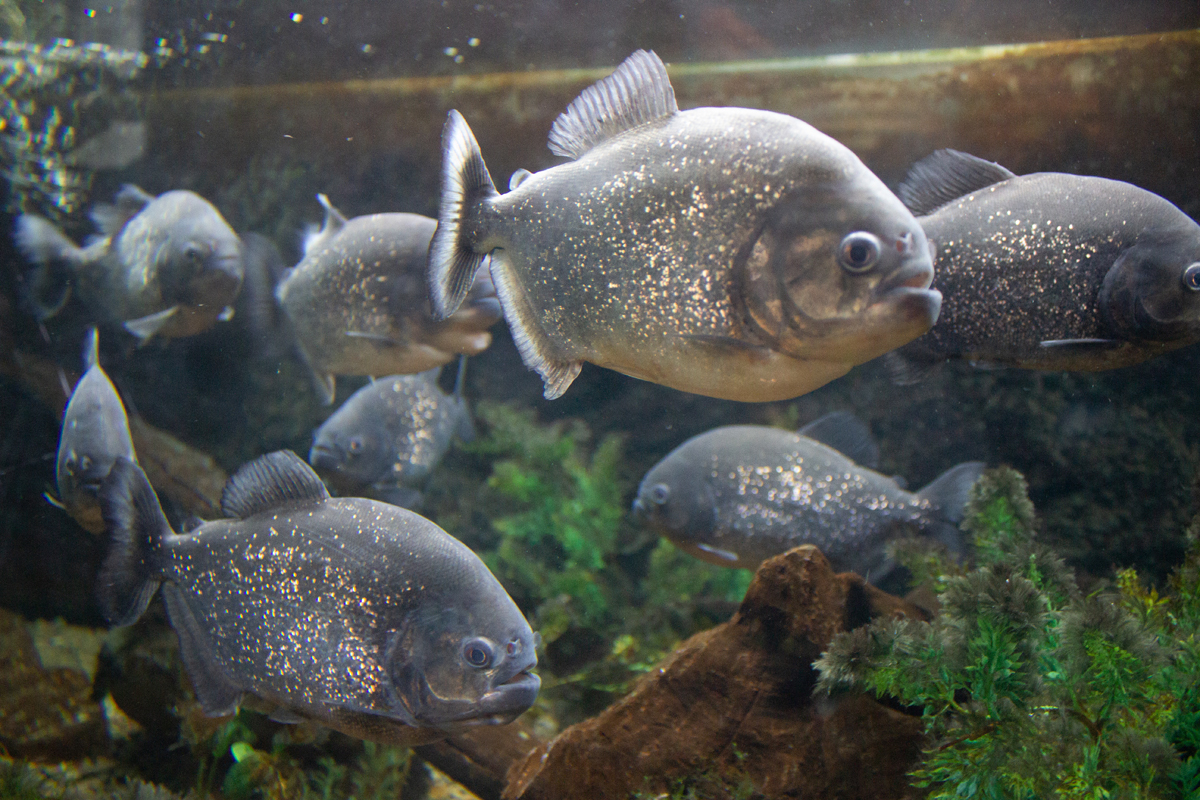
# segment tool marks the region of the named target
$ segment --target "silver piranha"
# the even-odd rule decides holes
[[[346,219],[323,194],[318,196],[327,213],[322,228],[306,237],[304,257],[279,285],[277,296],[291,322],[303,354],[314,373],[325,402],[333,402],[336,375],[372,375],[413,374],[449,363],[457,354],[474,355],[486,349],[492,340],[488,330],[500,317],[500,308],[485,270],[467,288],[471,294],[466,306],[440,322],[431,317],[425,269],[428,247],[437,223],[428,217],[404,213],[377,214]]]
[[[156,197],[128,184],[117,194],[115,206],[99,206],[91,213],[103,237],[81,249],[43,217],[23,214],[17,221],[16,240],[23,253],[38,266],[31,281],[35,287],[51,284],[50,271],[65,264],[68,268],[67,289],[56,302],[48,305],[34,296],[35,311],[42,320],[52,316],[66,303],[71,288],[107,320],[120,322],[143,342],[154,336],[171,337],[190,336],[208,329],[219,319],[228,319],[243,279],[242,249],[237,235],[209,202],[189,190],[170,191]]]
[[[492,280],[523,360],[543,377],[547,399],[562,395],[586,361],[685,391],[743,401],[783,400],[808,392],[927,331],[937,316],[941,296],[929,288],[933,270],[924,232],[896,197],[850,150],[795,117],[745,108],[678,109],[664,64],[652,52],[636,51],[610,76],[584,91],[555,122],[549,138],[552,152],[575,160],[535,174],[519,171],[503,196],[494,187],[474,137],[462,116],[452,110],[444,132],[444,171],[439,226],[429,252],[434,314],[442,318],[457,310],[479,265],[490,255]]]
[[[101,490],[101,501],[114,543],[99,578],[101,603],[113,625],[132,624],[142,613],[160,584],[169,618],[179,638],[183,662],[204,711],[212,715],[232,714],[247,693],[284,721],[304,717],[360,738],[405,745],[433,741],[469,725],[509,723],[532,705],[541,683],[534,673],[537,640],[519,609],[476,555],[427,519],[397,506],[360,498],[331,498],[315,473],[291,451],[278,451],[244,465],[227,484],[221,504],[228,519],[205,522],[184,535],[172,532],[140,467],[120,459]]]
[[[836,569],[856,572],[875,582],[893,570],[886,551],[887,542],[911,528],[932,537],[956,551],[961,549],[957,527],[969,489],[983,470],[982,462],[959,463],[916,494],[904,490],[894,480],[852,460],[852,454],[872,462],[879,452],[864,425],[850,414],[836,413],[822,418],[796,433],[763,426],[732,426],[717,428],[687,440],[651,469],[641,482],[633,512],[653,529],[692,555],[718,565],[754,568],[764,559],[805,543],[818,546]]]
[[[888,357],[900,380],[913,380],[941,361],[957,357],[978,363],[1046,370],[1105,370],[1134,364],[1200,340],[1200,225],[1165,199],[1125,182],[1053,172],[1017,176],[1000,165],[955,151],[943,149],[916,164],[899,191],[937,247],[936,284],[944,296],[942,314],[932,331]]]
[[[410,508],[416,508],[422,500],[420,488],[448,450],[455,435],[465,441],[473,438],[474,430],[468,408],[462,394],[463,356],[453,395],[445,393],[437,383],[438,369],[414,375],[392,376],[374,381],[356,392],[316,430],[309,458],[310,464],[328,477],[340,491],[356,494],[365,489],[372,497]]]
[[[104,532],[104,525],[97,493],[118,457],[137,462],[124,405],[112,383],[99,363],[98,333],[93,327],[88,337],[84,360],[88,368],[73,390],[64,413],[56,464],[56,483],[58,498],[47,498],[68,512],[83,527],[94,534]]]

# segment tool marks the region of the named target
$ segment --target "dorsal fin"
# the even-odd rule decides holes
[[[347,222],[345,216],[335,207],[331,203],[326,194],[320,193],[317,198],[325,210],[325,217],[322,227],[318,230],[314,231],[310,229],[305,233],[303,243],[303,251],[306,256],[315,247],[320,246],[339,233]]]
[[[670,116],[679,111],[664,63],[653,51],[636,50],[610,75],[584,90],[554,122],[549,138],[549,148],[556,155],[577,158],[599,144],[623,132],[649,122]]]
[[[96,327],[91,327],[85,338],[83,354],[84,365],[86,370],[99,365],[99,353],[98,330]]]
[[[141,212],[155,197],[133,184],[124,184],[117,193],[114,204],[101,204],[94,207],[90,213],[91,219],[104,236],[112,236],[118,233],[128,221]]]
[[[806,425],[799,430],[800,434],[821,443],[838,451],[858,464],[871,469],[878,468],[879,448],[867,425],[853,414],[845,411],[836,411],[829,413]]]
[[[1000,165],[953,149],[943,149],[934,152],[915,164],[899,187],[897,194],[912,213],[918,216],[931,214],[939,208],[970,193],[996,183],[1016,177],[1014,173]]]
[[[317,501],[330,498],[327,489],[315,472],[291,450],[280,450],[260,457],[242,466],[228,481],[223,492],[221,504],[223,513],[228,517],[245,518],[277,507],[286,503],[306,500]]]

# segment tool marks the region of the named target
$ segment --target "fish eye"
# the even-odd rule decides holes
[[[198,263],[203,260],[205,254],[204,249],[200,244],[190,243],[183,248],[183,254],[184,258],[193,263]]]
[[[1191,291],[1200,291],[1200,262],[1195,262],[1186,267],[1182,275],[1182,281],[1184,286]]]
[[[882,252],[882,246],[879,238],[868,232],[859,231],[848,234],[842,241],[839,250],[839,263],[850,273],[860,273],[868,271],[876,265]]]
[[[489,667],[492,663],[494,655],[491,643],[482,638],[473,638],[466,641],[463,646],[463,658],[472,667],[481,669]]]
[[[666,502],[670,494],[670,490],[668,486],[660,483],[653,486],[649,491],[649,499],[657,505],[661,505]]]

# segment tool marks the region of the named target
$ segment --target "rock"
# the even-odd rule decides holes
[[[0,751],[17,758],[45,761],[54,761],[94,756],[105,752],[107,745],[104,715],[100,705],[92,697],[91,679],[83,670],[68,668],[47,668],[41,663],[28,623],[18,615],[0,609]],[[93,664],[96,650],[90,649]]]
[[[928,618],[919,608],[875,589],[853,573],[834,574],[825,557],[813,546],[802,546],[762,563],[737,614],[730,621],[685,641],[672,656],[639,682],[632,693],[596,717],[573,726],[511,766],[503,796],[507,800],[569,800],[573,798],[626,798],[639,791],[652,795],[690,789],[703,796],[725,796],[739,793],[767,798],[900,798],[915,796],[905,777],[919,755],[923,740],[921,720],[862,695],[833,699],[812,696],[816,674],[811,664],[835,634],[884,614]]]

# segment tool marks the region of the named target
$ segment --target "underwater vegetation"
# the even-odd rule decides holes
[[[974,536],[977,567],[969,572],[933,554],[906,547],[899,552],[916,577],[938,589],[939,617],[928,623],[905,619],[880,620],[836,637],[817,663],[820,690],[858,688],[891,698],[923,715],[930,745],[911,774],[915,785],[929,789],[931,798],[1195,798],[1200,786],[1200,516],[1191,524],[1187,558],[1171,577],[1165,594],[1144,585],[1133,569],[1119,572],[1115,587],[1084,595],[1062,561],[1035,539],[1036,519],[1020,473],[1004,467],[988,471],[974,488],[962,528]]]
[[[622,459],[623,438],[612,433],[594,442],[586,424],[576,420],[541,423],[532,409],[481,401],[475,411],[482,431],[475,441],[460,446],[459,458],[467,458],[471,469],[444,469],[441,478],[467,476],[462,489],[434,484],[430,492],[439,523],[474,547],[542,636],[539,672],[545,681],[542,696],[569,701],[555,713],[593,713],[626,692],[633,679],[651,668],[682,639],[727,617],[744,594],[753,572],[715,567],[688,556],[664,540],[649,539],[632,524],[626,501],[636,480]],[[472,484],[471,472],[486,478]]]

